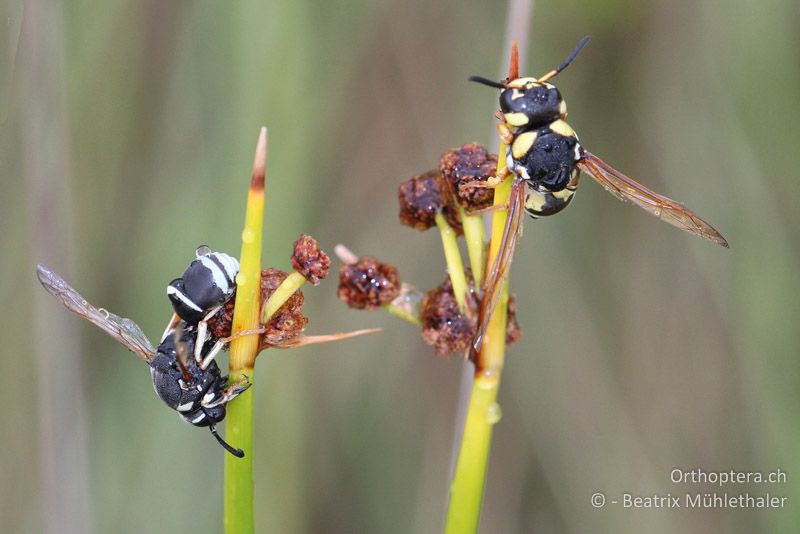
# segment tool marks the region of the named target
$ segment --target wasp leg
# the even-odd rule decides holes
[[[495,174],[496,176],[488,178],[487,180],[482,182],[478,181],[467,182],[459,185],[459,189],[462,191],[470,189],[481,188],[485,188],[494,189],[504,181],[507,177],[511,175],[511,172],[505,167]]]
[[[497,210],[502,209],[509,209],[511,203],[507,202],[500,205],[494,205],[484,208],[468,212],[469,215],[474,215],[491,213]]]
[[[210,363],[219,353],[223,349],[234,339],[248,335],[261,334],[265,332],[265,328],[259,328],[257,329],[247,330],[241,331],[228,337],[219,339],[205,357],[200,362],[200,369],[205,370]]]
[[[507,145],[511,145],[514,139],[514,134],[513,134],[505,121],[505,119],[499,111],[496,116],[501,122],[497,126],[497,131],[502,141]]]
[[[206,370],[208,366],[225,346],[227,344],[221,340],[218,340],[209,352],[199,363],[202,370]]]
[[[208,320],[216,314],[222,306],[217,306],[208,312],[198,324],[198,330],[195,345],[195,350],[194,355],[196,362],[200,363],[203,359],[202,354],[202,349],[208,337]]]
[[[166,338],[169,333],[175,325],[180,320],[177,314],[173,313],[171,318],[163,334],[162,334],[160,342],[163,342]]]
[[[204,408],[212,408],[224,404],[226,404],[245,391],[250,388],[252,384],[247,376],[243,375],[242,379],[227,387],[219,398],[206,400],[205,396],[201,402],[201,404]]]

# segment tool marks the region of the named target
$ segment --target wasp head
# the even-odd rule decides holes
[[[525,128],[537,128],[548,124],[556,120],[565,118],[567,113],[566,106],[557,88],[552,84],[529,77],[519,78],[509,81],[497,82],[473,75],[469,80],[485,85],[501,89],[499,101],[502,114],[507,125],[514,131]]]
[[[507,87],[501,92],[499,100],[501,110],[508,125],[514,128],[543,126],[557,119],[564,119],[567,113],[566,104],[555,86],[546,82],[540,82],[533,78],[520,78],[508,82]]]
[[[539,78],[526,77],[498,82],[477,76],[472,76],[468,80],[496,88],[501,89],[500,100],[500,106],[506,122],[514,131],[525,128],[536,128],[544,126],[558,119],[565,119],[567,114],[566,105],[556,87],[547,82],[568,67],[590,40],[590,36],[585,36],[562,64]]]

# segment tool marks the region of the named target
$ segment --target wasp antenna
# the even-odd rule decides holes
[[[575,60],[578,55],[591,39],[591,36],[587,35],[581,39],[576,47],[557,69],[552,70],[542,77],[538,79],[539,82],[543,82],[557,75],[564,70]]]
[[[214,424],[209,426],[210,431],[222,447],[233,455],[239,458],[243,458],[245,456],[244,452],[240,449],[235,449],[230,445],[218,434]]]
[[[498,82],[485,78],[478,76],[469,76],[468,81],[479,83],[488,86],[495,88],[501,89],[505,89],[507,88],[505,84]]]

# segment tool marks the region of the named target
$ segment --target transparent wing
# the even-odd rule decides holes
[[[667,223],[726,247],[730,246],[719,232],[695,214],[678,203],[653,191],[638,183],[616,170],[588,151],[584,151],[581,159],[578,163],[579,168],[591,176],[610,193],[622,201],[629,201]]]
[[[521,232],[523,215],[525,183],[519,178],[515,176],[509,197],[509,204],[506,224],[498,253],[489,271],[486,276],[480,306],[478,322],[478,329],[473,344],[473,350],[479,351],[487,327],[493,312],[498,303],[507,279],[517,239]]]
[[[129,319],[120,317],[102,308],[97,308],[91,304],[54,272],[41,264],[37,266],[37,275],[40,282],[49,293],[54,296],[69,310],[94,324],[118,341],[142,360],[149,363],[154,355],[155,350],[150,342],[136,323]]]

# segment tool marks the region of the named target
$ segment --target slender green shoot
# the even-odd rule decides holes
[[[499,302],[492,314],[478,355],[475,362],[476,369],[454,476],[450,489],[450,498],[445,527],[445,534],[475,534],[478,529],[493,428],[500,418],[500,408],[496,401],[504,363],[509,289],[506,281]],[[494,208],[492,212],[492,227],[487,264],[492,265],[498,255],[508,213],[507,207],[514,175],[510,175],[494,189]],[[509,78],[514,79],[518,77],[518,46],[513,42]],[[497,177],[505,170],[505,158],[498,158]],[[504,154],[507,146],[501,142],[499,153]]]
[[[483,217],[479,214],[468,214],[460,204],[458,208],[462,224],[471,268],[473,277],[476,287],[480,287],[482,283],[484,264],[484,239],[485,237]]]
[[[453,288],[454,295],[462,314],[467,312],[466,299],[469,291],[469,287],[467,283],[460,251],[458,247],[456,231],[447,223],[442,212],[438,212],[435,217],[436,224],[440,231],[441,238],[448,270],[449,275]]]
[[[294,271],[288,275],[286,279],[279,285],[264,305],[262,317],[262,324],[267,324],[269,320],[280,308],[307,280],[301,273]]]
[[[256,150],[252,175],[247,200],[240,261],[240,271],[236,277],[237,295],[234,310],[232,333],[259,328],[261,254],[264,210],[267,145],[267,129],[262,127]],[[252,534],[254,530],[253,485],[253,389],[252,387],[227,405],[226,440],[245,451],[245,458],[239,458],[226,453],[224,465],[224,530],[226,534]],[[252,381],[254,361],[259,350],[259,335],[248,335],[232,340],[230,354],[230,381],[236,381],[245,376]]]

